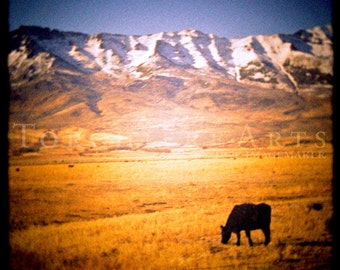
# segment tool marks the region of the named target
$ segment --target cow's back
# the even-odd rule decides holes
[[[258,205],[252,204],[248,204],[236,205],[232,210],[228,218],[226,226],[230,232],[231,231],[248,230],[260,229],[264,227],[269,226],[270,223],[271,209],[269,205],[262,203]]]

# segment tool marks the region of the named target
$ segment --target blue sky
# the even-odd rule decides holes
[[[10,0],[9,22],[11,31],[22,25],[35,25],[55,29],[95,34],[104,32],[118,34],[134,34],[138,35],[155,33],[167,31],[178,31],[188,28],[193,28],[206,33],[212,33],[219,36],[230,38],[236,38],[259,34],[292,33],[300,29],[306,29],[318,25],[324,25],[332,22],[332,0],[326,0],[110,0],[34,0],[30,1],[24,0]]]

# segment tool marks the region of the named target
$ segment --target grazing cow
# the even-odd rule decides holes
[[[264,203],[262,203],[257,205],[253,204],[243,204],[234,206],[229,216],[225,226],[221,226],[222,232],[222,243],[226,244],[230,238],[232,232],[237,234],[237,246],[241,245],[240,244],[240,231],[245,230],[250,246],[254,245],[253,244],[250,233],[251,230],[261,229],[263,231],[265,238],[264,244],[267,245],[270,241],[270,233],[271,211],[271,207]]]

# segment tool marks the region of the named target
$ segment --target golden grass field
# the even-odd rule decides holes
[[[186,159],[156,159],[124,160],[112,162],[86,162],[55,164],[12,164],[9,168],[10,184],[10,226],[11,264],[13,269],[305,269],[331,269],[332,236],[327,225],[332,215],[332,154],[314,158],[297,156],[225,158],[213,157]],[[266,202],[272,206],[271,243],[267,246],[263,245],[264,237],[261,231],[252,231],[253,247],[249,247],[245,234],[241,231],[241,246],[236,246],[236,237],[234,233],[227,245],[221,244],[220,225],[224,225],[233,205],[245,202]],[[310,207],[313,203],[320,203],[323,207],[319,212]]]

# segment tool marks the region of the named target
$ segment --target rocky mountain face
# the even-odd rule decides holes
[[[276,145],[290,144],[297,139],[291,133],[301,132],[306,142],[314,143],[322,133],[324,141],[331,141],[331,106],[333,67],[332,27],[327,25],[299,31],[291,35],[283,34],[250,36],[239,39],[229,39],[191,29],[175,32],[165,32],[149,35],[131,36],[103,33],[96,35],[61,31],[31,26],[23,26],[11,33],[11,49],[8,60],[12,91],[10,109],[10,137],[14,148],[23,147],[21,124],[31,124],[31,143],[44,147],[41,133],[58,139],[58,146],[68,148],[73,141],[72,147],[80,152],[126,150],[141,150],[199,148],[238,146],[243,143],[246,135],[251,146],[271,144],[267,138],[274,135],[282,137],[282,141],[276,141]]]
[[[164,32],[146,36],[130,36],[110,34],[87,35],[82,33],[62,32],[46,28],[32,27],[22,27],[11,33],[12,39],[12,50],[9,56],[9,64],[13,82],[24,80],[31,80],[36,76],[55,70],[66,73],[75,72],[90,74],[102,72],[118,78],[125,73],[136,78],[147,79],[155,75],[162,75],[172,68],[199,71],[204,74],[210,74],[217,75],[243,82],[249,81],[273,85],[283,85],[295,89],[301,85],[322,84],[327,84],[331,83],[333,60],[332,39],[332,30],[331,25],[306,30],[302,30],[290,35],[281,34],[266,36],[250,36],[240,39],[228,39],[190,29],[179,32]]]

